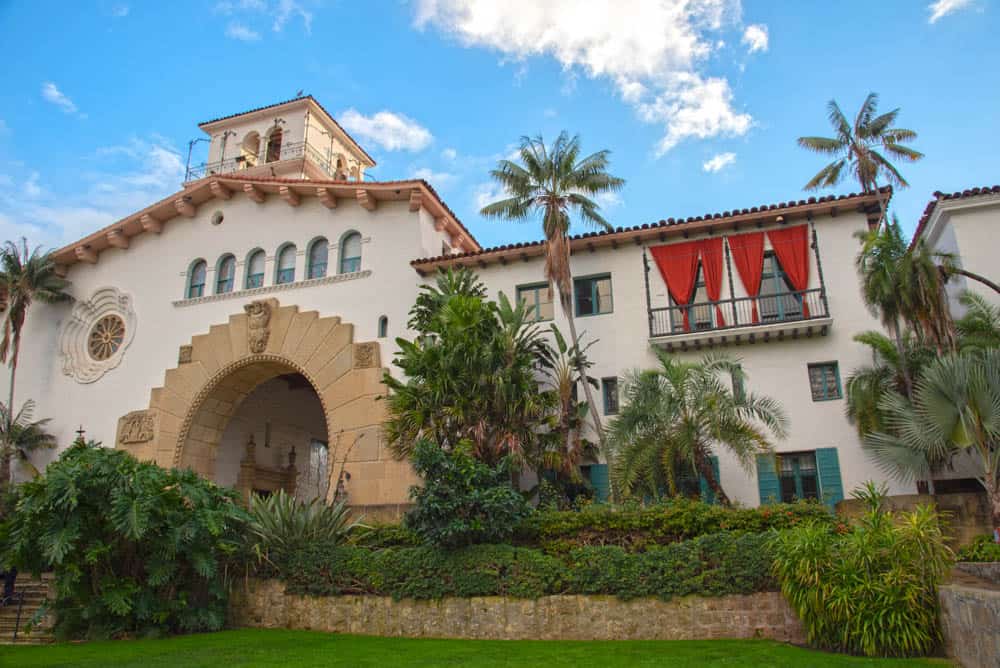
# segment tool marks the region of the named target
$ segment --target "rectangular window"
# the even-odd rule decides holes
[[[778,455],[778,459],[780,478],[781,500],[786,503],[804,499],[819,499],[819,488],[815,452],[802,452],[804,453],[784,454]]]
[[[264,273],[258,273],[256,274],[249,274],[247,277],[247,289],[262,287],[263,285]]]
[[[528,317],[535,322],[553,320],[553,303],[548,293],[548,283],[536,283],[534,284],[516,286],[516,294],[518,302],[525,303]]]
[[[773,251],[767,251],[764,256],[758,302],[761,320],[765,322],[783,321],[800,319],[802,315],[802,295],[795,293],[790,281]]]
[[[578,278],[574,280],[574,291],[577,316],[585,316],[611,313],[613,309],[611,278],[609,274],[597,276]]]
[[[809,364],[808,369],[809,380],[813,401],[823,401],[840,399],[842,396],[841,385],[839,376],[838,363],[834,361],[821,363]]]
[[[601,379],[602,386],[604,410],[605,415],[616,415],[619,411],[619,403],[618,380],[615,376]]]

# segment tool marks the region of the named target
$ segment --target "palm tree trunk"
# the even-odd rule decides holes
[[[978,282],[990,288],[1000,294],[1000,286],[983,276],[979,274],[957,267],[951,267],[945,270],[945,274],[957,274]]]
[[[583,385],[588,407],[593,423],[594,428],[599,440],[601,451],[605,452],[605,442],[603,426],[598,413],[596,405],[589,382],[587,382],[587,375],[581,359],[577,359],[576,369]],[[579,343],[575,323],[575,319],[572,313],[572,306],[568,309],[564,308],[564,312],[567,319],[571,337],[573,344],[579,348]]]
[[[1000,483],[995,476],[987,472],[986,486],[987,500],[990,507],[990,515],[994,541],[996,543],[1000,543]]]
[[[712,490],[720,504],[727,507],[731,505],[731,501],[716,478],[712,466],[703,448],[700,444],[695,446],[695,465],[700,475],[705,479],[707,484]]]
[[[7,423],[4,427],[6,432],[2,446],[2,457],[0,457],[0,493],[4,492],[10,484],[11,478],[11,460],[13,452],[13,445],[10,441],[12,430],[12,422],[14,417],[13,404],[18,355],[17,343],[13,347],[11,361],[11,372],[7,408]]]
[[[912,396],[912,381],[907,363],[907,360],[902,340],[898,318],[894,320],[892,327],[892,332],[899,357],[900,363],[900,369],[903,377],[906,394],[908,398]]]

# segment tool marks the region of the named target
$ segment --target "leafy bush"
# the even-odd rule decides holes
[[[480,543],[493,543],[506,541],[512,536],[515,526],[530,513],[530,508],[523,496],[511,486],[510,459],[504,458],[494,467],[471,457],[464,443],[452,451],[446,451],[435,443],[424,439],[417,443],[412,460],[414,468],[424,481],[424,485],[411,488],[410,494],[416,505],[405,517],[405,525],[427,542],[439,546],[452,548]]]
[[[868,510],[851,530],[839,531],[826,525],[810,524],[774,534],[772,545],[775,555],[773,570],[785,596],[805,625],[810,642],[820,647],[870,656],[908,656],[929,654],[940,644],[941,636],[938,621],[938,601],[936,588],[951,565],[952,555],[942,534],[937,513],[931,506],[920,506],[915,511],[895,517],[882,509],[884,491],[869,483],[867,489],[854,492],[855,496],[866,502]]]
[[[278,568],[291,593],[314,595],[369,594],[421,599],[497,595],[526,598],[562,593],[615,595],[623,599],[652,596],[664,599],[692,594],[711,596],[772,590],[776,587],[769,571],[768,536],[727,532],[656,548],[643,553],[629,553],[619,547],[580,547],[562,559],[532,549],[505,545],[480,545],[451,550],[427,546],[372,550],[355,546],[312,545],[296,552]]]
[[[216,630],[224,624],[227,596],[224,572],[238,550],[246,517],[232,493],[187,471],[166,470],[150,463],[141,463],[126,452],[77,442],[48,467],[46,474],[22,485],[16,510],[0,534],[6,537],[0,555],[23,571],[55,570],[55,629],[58,637],[99,637],[170,632]]]
[[[348,539],[349,544],[375,549],[390,547],[416,547],[422,545],[423,541],[419,535],[407,527],[397,524],[374,524],[372,525],[358,525],[349,532]]]
[[[812,502],[766,505],[755,508],[728,508],[687,499],[677,499],[648,507],[618,508],[606,505],[588,505],[577,511],[562,511],[542,510],[535,512],[518,527],[515,536],[516,544],[537,546],[549,554],[564,554],[577,547],[596,545],[615,545],[630,551],[639,551],[716,532],[729,531],[759,533],[772,529],[785,529],[810,521],[832,526],[835,519],[822,504]]]
[[[265,497],[254,495],[250,499],[247,543],[248,551],[259,560],[270,560],[272,556],[279,557],[308,545],[318,543],[333,545],[343,542],[357,523],[350,520],[349,510],[343,501],[329,506],[320,498],[304,502],[280,490],[275,494]]]
[[[970,544],[960,549],[957,556],[957,561],[978,562],[993,562],[1000,561],[1000,544],[996,543],[991,535],[979,535]]]

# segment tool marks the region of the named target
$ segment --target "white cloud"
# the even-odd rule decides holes
[[[276,33],[282,31],[286,23],[295,15],[299,16],[302,20],[305,31],[307,34],[311,33],[312,13],[306,10],[295,0],[278,0],[273,13],[274,17],[273,29]]]
[[[710,173],[715,173],[734,163],[737,157],[735,153],[731,152],[725,152],[723,153],[717,154],[707,161],[702,164],[703,171]]]
[[[260,39],[260,34],[243,24],[236,22],[230,22],[227,27],[225,33],[227,37],[241,41],[256,41]]]
[[[110,12],[111,15],[116,18],[122,18],[127,17],[130,11],[130,7],[126,4],[118,4],[111,7]]]
[[[937,0],[926,7],[930,13],[928,21],[930,24],[934,24],[940,19],[952,13],[968,7],[972,4],[972,0]]]
[[[478,185],[474,190],[473,195],[473,199],[477,212],[489,204],[509,197],[509,194],[501,186],[494,182],[486,182]]]
[[[623,204],[623,201],[620,195],[616,192],[605,192],[598,195],[594,198],[598,205],[603,209],[609,209],[617,207]]]
[[[54,82],[44,82],[42,85],[41,94],[44,99],[56,105],[66,113],[76,113],[78,109],[75,103],[58,88]]]
[[[490,48],[502,54],[505,59],[522,60],[535,56],[552,56],[565,70],[564,94],[570,94],[577,74],[611,80],[624,101],[636,107],[642,120],[664,126],[665,135],[659,146],[660,154],[689,137],[745,134],[753,124],[750,116],[733,108],[728,80],[702,75],[701,67],[716,48],[718,31],[736,25],[741,13],[740,0],[601,0],[588,3],[586,11],[580,11],[577,0],[552,0],[542,3],[531,0],[509,0],[501,4],[491,0],[417,0],[414,23],[418,28],[435,27],[466,46]]]
[[[441,155],[445,160],[452,161],[456,159],[458,155],[456,149],[448,147],[442,150]]]
[[[23,189],[26,196],[32,199],[38,198],[44,192],[38,183],[40,174],[35,170],[29,176],[27,180],[25,181]]]
[[[403,115],[385,110],[378,112],[371,116],[365,116],[353,108],[349,108],[339,116],[340,123],[351,133],[391,151],[398,150],[419,151],[427,147],[433,140],[432,134],[417,122]]]
[[[769,34],[767,26],[763,24],[753,24],[746,27],[743,34],[742,43],[747,45],[749,52],[752,53],[759,51],[766,52],[769,46]]]
[[[413,171],[411,178],[422,179],[432,184],[430,185],[444,187],[453,182],[456,177],[455,175],[447,172],[438,172],[426,167],[422,167]]]

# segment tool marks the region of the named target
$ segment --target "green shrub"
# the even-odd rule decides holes
[[[414,468],[423,480],[423,485],[411,488],[410,494],[416,505],[405,517],[405,526],[413,531],[429,544],[453,548],[480,543],[497,543],[506,541],[512,536],[515,526],[530,513],[530,508],[523,496],[511,486],[510,459],[506,458],[493,467],[476,459],[469,454],[465,442],[453,451],[447,451],[425,438],[417,443],[412,460]]]
[[[354,545],[375,549],[390,547],[415,547],[423,544],[421,537],[412,530],[399,524],[374,524],[372,525],[359,525],[351,529],[348,536],[348,542]]]
[[[330,545],[342,542],[358,523],[350,521],[349,509],[343,501],[329,506],[319,498],[304,502],[280,490],[275,494],[265,497],[254,495],[250,497],[246,542],[248,552],[259,560],[266,560],[298,550],[307,545],[319,543]]]
[[[941,532],[939,517],[931,506],[920,506],[915,511],[895,517],[881,509],[885,493],[870,483],[867,488],[854,493],[868,505],[868,510],[850,530],[840,531],[825,525],[811,524],[773,534],[772,545],[775,554],[773,571],[785,596],[805,625],[810,643],[823,648],[870,656],[911,656],[929,654],[940,644],[941,636],[938,621],[938,601],[936,588],[950,567],[952,555]]]
[[[769,571],[770,559],[766,535],[725,532],[635,553],[614,546],[578,548],[561,559],[533,549],[503,545],[479,545],[450,550],[427,546],[371,550],[362,547],[313,545],[298,551],[279,566],[279,575],[291,593],[314,595],[372,594],[403,598],[430,599],[494,595],[531,598],[554,594],[604,594],[626,599],[649,596],[664,599],[693,594],[712,596],[772,590],[776,588]]]
[[[687,499],[676,499],[664,503],[646,507],[618,508],[602,504],[585,506],[579,511],[538,510],[527,518],[517,529],[515,539],[516,544],[537,546],[549,554],[564,554],[575,548],[594,545],[615,545],[630,551],[642,551],[653,547],[724,531],[759,533],[769,530],[793,527],[808,521],[832,525],[835,519],[822,504],[812,502],[766,505],[755,508],[727,508]]]
[[[225,621],[227,590],[224,576],[228,565],[235,560],[246,518],[232,491],[225,490],[189,471],[166,470],[150,463],[141,463],[126,452],[78,442],[65,451],[38,479],[22,484],[16,511],[0,534],[6,536],[0,555],[23,571],[55,570],[55,630],[59,637],[111,637],[126,634],[148,635],[169,632],[218,630]]]
[[[995,542],[992,535],[981,535],[974,538],[970,544],[960,549],[957,556],[957,561],[978,562],[993,562],[1000,561],[1000,545]]]

